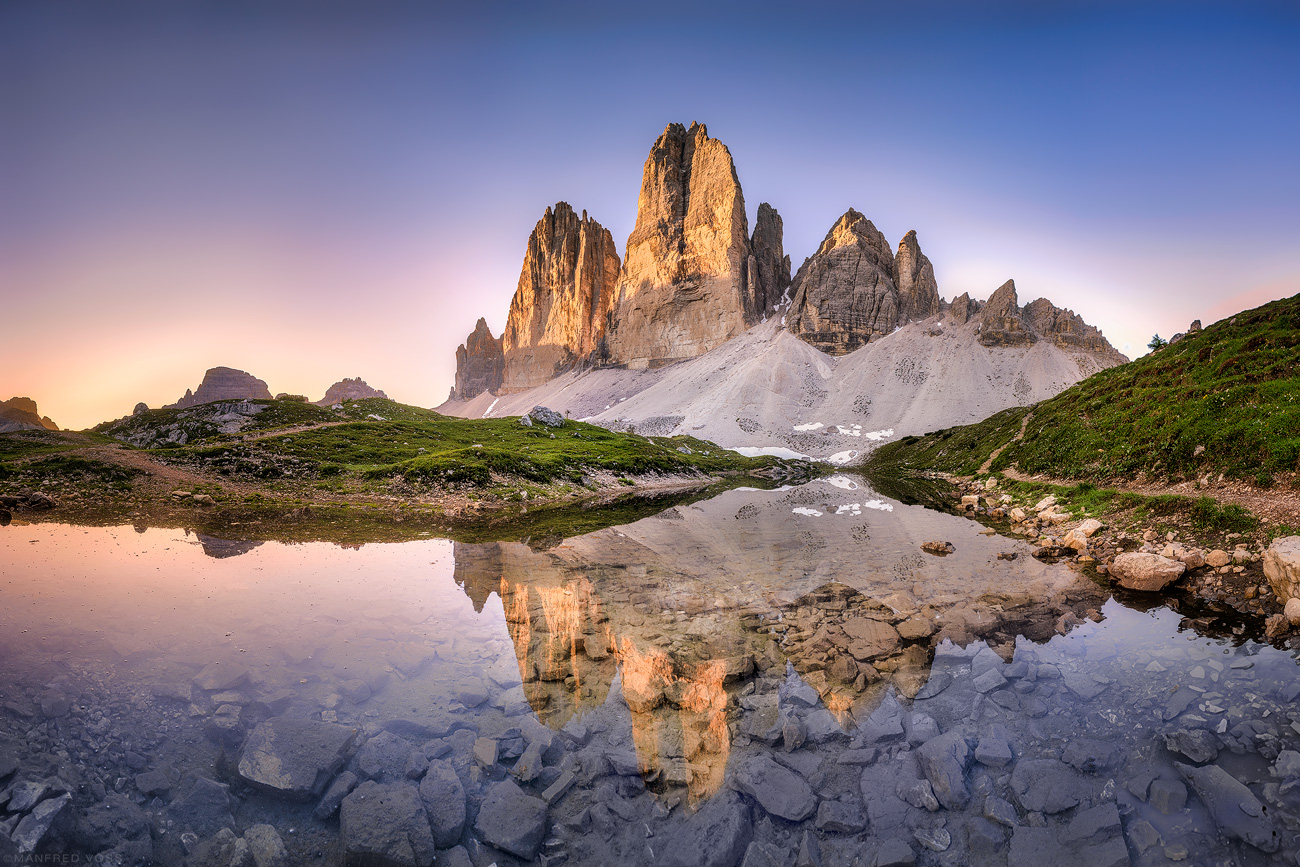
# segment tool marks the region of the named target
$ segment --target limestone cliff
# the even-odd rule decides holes
[[[449,397],[456,400],[467,400],[485,392],[497,393],[500,389],[503,381],[504,359],[501,339],[493,337],[484,319],[480,317],[474,330],[456,350],[456,365],[455,384]]]
[[[502,341],[504,360],[503,392],[513,392],[540,385],[593,355],[603,335],[607,315],[614,298],[621,263],[611,233],[584,212],[580,219],[567,202],[558,202],[553,210],[549,207],[530,235],[517,288],[512,300]]]
[[[903,322],[925,319],[939,312],[940,302],[937,284],[931,262],[921,251],[915,230],[910,230],[900,242],[894,260],[894,282],[899,294],[899,301]]]
[[[628,240],[615,304],[608,324],[606,361],[633,367],[648,367],[699,355],[742,333],[755,315],[746,311],[746,298],[751,292],[748,270],[751,248],[743,196],[729,149],[718,140],[708,136],[705,126],[694,122],[689,128],[671,123],[655,142],[645,163],[635,226]],[[768,292],[761,275],[753,292]],[[770,250],[763,257],[771,262]]]
[[[225,367],[215,367],[208,370],[198,388],[192,392],[188,388],[184,397],[166,408],[185,408],[219,400],[272,399],[272,395],[265,382],[243,371]]]
[[[747,323],[751,325],[763,319],[781,300],[791,281],[791,259],[783,251],[783,222],[778,212],[767,203],[761,203],[758,209],[754,233],[750,241],[750,255],[747,261],[747,278],[746,291],[743,300]]]
[[[58,426],[50,419],[39,414],[37,402],[26,397],[15,397],[5,401],[0,401],[0,434],[21,430],[59,430]]]
[[[381,390],[374,389],[359,377],[351,379],[345,377],[328,388],[323,398],[315,403],[324,406],[330,406],[348,400],[357,400],[374,397],[387,399],[387,395]]]
[[[894,283],[895,260],[888,243],[878,229],[859,212],[850,208],[832,227],[814,255],[801,266],[791,285],[792,305],[785,322],[789,330],[817,348],[834,355],[849,353],[876,337],[891,333],[898,325],[903,314],[899,293]]]

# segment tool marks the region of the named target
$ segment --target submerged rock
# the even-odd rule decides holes
[[[340,768],[357,734],[357,729],[334,724],[287,717],[276,717],[259,724],[247,737],[238,766],[240,776],[255,787],[287,800],[306,801],[320,796],[330,779]]]
[[[220,830],[234,825],[229,794],[229,787],[206,778],[199,778],[188,793],[181,799],[172,803],[167,810],[167,816],[176,826],[178,830],[190,830],[202,837],[212,836]]]
[[[513,780],[505,780],[492,785],[480,807],[475,827],[480,836],[488,843],[526,860],[534,858],[546,830],[548,807],[545,802],[523,792]]]
[[[939,802],[948,809],[957,810],[965,808],[970,799],[970,792],[965,780],[965,772],[970,763],[972,756],[970,745],[962,731],[955,729],[933,739],[921,746],[917,753],[921,768],[930,783]]]
[[[435,845],[423,803],[415,787],[407,783],[384,785],[367,780],[343,800],[340,810],[340,834],[346,862],[351,865],[379,865],[383,867],[429,867],[435,860]]]
[[[451,762],[436,759],[431,761],[419,787],[419,792],[427,813],[435,842],[440,847],[452,846],[461,836],[466,822],[466,795],[461,781]]]
[[[711,799],[693,815],[674,828],[662,852],[662,864],[666,867],[736,867],[743,856],[753,833],[749,809],[739,795],[729,790],[723,790]]]
[[[1229,837],[1242,840],[1265,852],[1276,852],[1281,844],[1280,830],[1268,815],[1264,806],[1249,789],[1216,764],[1198,768],[1175,762],[1178,772],[1204,803],[1220,832]]]
[[[801,821],[813,814],[817,807],[817,800],[806,780],[764,754],[749,760],[736,772],[733,785],[738,790],[754,798],[763,809],[771,814],[790,821]]]

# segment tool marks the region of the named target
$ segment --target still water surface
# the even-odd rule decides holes
[[[56,853],[108,863],[271,864],[728,864],[1295,864],[1300,807],[1300,680],[1293,655],[1246,639],[1202,634],[1157,599],[1117,601],[1076,569],[1037,562],[1024,542],[982,534],[978,523],[885,498],[854,477],[842,476],[783,491],[741,490],[561,542],[466,544],[437,539],[357,546],[219,540],[171,528],[14,525],[0,531],[0,855],[20,861]],[[947,558],[920,553],[932,538],[954,543]]]

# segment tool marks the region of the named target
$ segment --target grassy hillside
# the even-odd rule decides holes
[[[1006,410],[980,423],[907,438],[876,450],[871,464],[879,470],[907,471],[938,470],[970,475],[996,450],[1013,439],[1028,413],[1023,440],[1011,442],[991,464],[993,472],[1011,466],[1027,473],[1095,481],[1139,475],[1176,482],[1221,474],[1269,487],[1282,475],[1291,480],[1300,469],[1300,299],[1299,295],[1245,311],[1133,362],[1101,372],[1035,407]]]
[[[612,432],[594,425],[568,420],[560,427],[522,426],[518,418],[460,419],[383,399],[348,401],[340,411],[285,401],[222,402],[181,410],[155,410],[96,428],[119,441],[154,446],[146,450],[159,460],[201,473],[255,482],[317,482],[316,487],[343,492],[398,483],[418,487],[515,485],[520,482],[583,485],[593,472],[623,477],[653,474],[712,474],[759,469],[778,463],[772,458],[751,459],[691,437],[646,437]]]

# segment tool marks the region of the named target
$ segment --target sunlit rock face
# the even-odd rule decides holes
[[[628,242],[607,338],[608,360],[612,363],[644,368],[699,355],[738,335],[762,314],[757,305],[766,305],[779,285],[783,252],[774,244],[775,212],[765,218],[761,272],[751,289],[748,272],[751,250],[743,195],[729,149],[720,141],[709,137],[705,126],[694,122],[689,128],[671,123],[656,141],[645,163],[636,224]]]
[[[0,401],[0,433],[4,433],[22,430],[60,430],[50,418],[39,415],[37,403],[28,397],[15,397],[5,401]]]
[[[512,300],[503,337],[504,365],[503,391],[517,391],[540,385],[593,356],[604,333],[606,316],[614,299],[620,266],[617,250],[610,232],[583,212],[580,219],[567,202],[560,202],[547,210],[530,235],[518,285]]]
[[[345,400],[358,400],[368,398],[388,398],[383,391],[371,387],[359,377],[351,379],[345,377],[328,388],[323,398],[315,403],[324,406],[330,406]]]
[[[455,382],[450,398],[456,400],[467,400],[485,392],[495,393],[501,389],[504,375],[504,360],[502,340],[492,336],[485,319],[479,318],[474,330],[456,350],[456,367]]]
[[[208,370],[198,388],[192,392],[188,388],[184,397],[166,408],[185,408],[215,401],[254,399],[269,400],[273,397],[265,382],[243,371],[225,367],[215,367]]]

